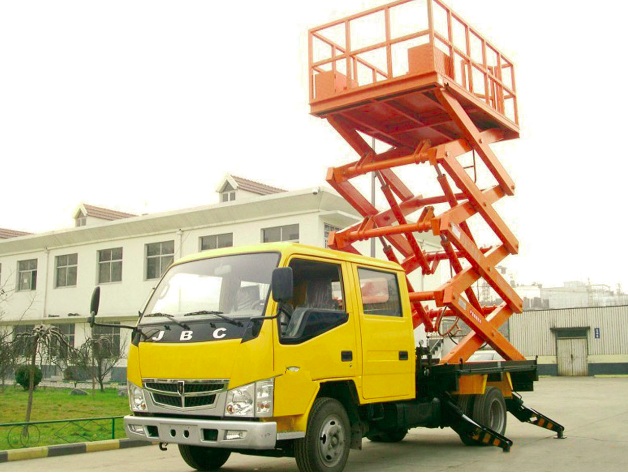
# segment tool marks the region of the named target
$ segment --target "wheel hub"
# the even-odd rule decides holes
[[[333,466],[342,456],[345,440],[345,434],[343,429],[339,422],[339,420],[334,417],[330,417],[324,423],[321,431],[319,447],[322,458],[327,466]]]

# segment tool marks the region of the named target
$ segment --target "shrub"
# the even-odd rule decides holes
[[[33,367],[29,366],[21,365],[15,372],[15,378],[16,382],[24,388],[24,390],[29,390],[29,379],[32,368]],[[43,375],[41,369],[38,367],[34,367],[34,388],[41,382]]]

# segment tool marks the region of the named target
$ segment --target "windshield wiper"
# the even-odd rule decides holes
[[[169,314],[165,313],[157,312],[158,313],[153,313],[145,315],[143,316],[146,317],[164,317],[166,318],[177,325],[183,328],[183,329],[190,330],[190,327],[186,324],[179,321],[173,316]]]
[[[239,321],[224,315],[222,311],[199,310],[194,312],[185,313],[184,316],[207,315],[214,315],[219,317],[224,320],[229,322],[235,325],[242,327],[244,325]]]

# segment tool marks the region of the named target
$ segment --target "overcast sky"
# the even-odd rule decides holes
[[[215,188],[226,172],[290,190],[324,185],[326,169],[357,158],[327,122],[310,116],[307,101],[307,29],[386,2],[379,0],[246,1],[234,2],[192,1],[53,1],[1,0],[0,5],[0,148],[2,204],[0,227],[39,233],[73,226],[72,214],[81,202],[134,213],[151,213],[215,203]],[[515,62],[522,136],[497,153],[516,181],[517,193],[504,208],[504,217],[520,240],[521,253],[505,262],[520,283],[542,282],[548,286],[574,279],[628,288],[628,258],[623,250],[626,213],[626,151],[623,147],[628,100],[623,88],[626,65],[624,49],[628,43],[625,21],[615,2],[468,0],[448,0],[449,4]]]

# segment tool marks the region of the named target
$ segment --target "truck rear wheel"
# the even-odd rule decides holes
[[[224,465],[230,456],[231,451],[227,449],[213,448],[197,446],[183,445],[179,444],[178,447],[183,460],[191,467],[199,471],[213,471],[217,470]]]
[[[485,426],[502,435],[506,432],[507,412],[505,401],[501,391],[495,387],[488,387],[483,395],[468,397],[460,397],[458,404],[460,408],[464,413],[475,421]],[[460,435],[461,439],[465,445],[484,445],[464,435]]]
[[[335,399],[323,397],[315,401],[310,414],[305,437],[295,441],[295,457],[299,471],[316,471],[321,472],[342,471],[346,464],[349,453],[351,438],[351,429],[349,419],[344,408],[340,402]]]

